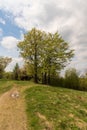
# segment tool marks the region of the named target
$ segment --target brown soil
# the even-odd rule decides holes
[[[22,90],[18,90],[18,88],[16,87],[14,88],[0,96],[0,130],[27,130],[27,119],[25,109],[25,105],[24,98],[22,94]],[[17,96],[12,96],[12,94],[14,95],[16,93],[20,95],[16,97]]]

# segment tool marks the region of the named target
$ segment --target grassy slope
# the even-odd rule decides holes
[[[16,85],[20,88],[20,87],[25,86],[23,91],[26,90],[24,94],[25,94],[26,98],[27,112],[28,118],[29,130],[87,130],[87,92],[84,92],[67,89],[47,86],[40,85],[36,85],[30,82],[23,81],[0,81],[0,94],[1,94],[9,90]]]
[[[87,92],[84,92],[72,90],[61,88],[45,86],[41,85],[40,87],[39,84],[36,88],[35,86],[30,88],[25,91],[26,97],[27,109],[29,128],[30,126],[31,130],[49,130],[47,129],[54,130],[87,130]]]

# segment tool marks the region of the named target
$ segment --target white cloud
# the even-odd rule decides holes
[[[1,18],[0,19],[0,23],[5,25],[5,20]]]
[[[16,48],[18,42],[18,38],[17,40],[16,38],[12,36],[7,36],[9,37],[3,37],[1,43],[1,45],[5,48],[9,49],[13,49]]]
[[[83,6],[85,2],[82,2],[78,0],[77,1],[73,0],[65,0],[67,1],[61,0],[55,0],[57,1],[51,0],[50,1],[44,0],[45,1],[37,0],[24,0],[26,1],[18,0],[0,0],[0,8],[11,13],[14,17],[14,22],[20,27],[26,29],[24,30],[28,30],[34,26],[38,26],[43,28],[47,30],[47,29],[50,30],[59,29],[61,25],[61,27],[65,27],[67,25],[75,26],[79,21],[79,24],[81,24],[81,20],[80,22],[84,9],[81,7],[84,7]],[[82,9],[82,13],[81,14],[80,8],[82,8]],[[75,27],[78,28],[78,26]]]
[[[17,0],[13,1],[15,0],[0,0],[0,8],[5,11],[12,13],[10,14],[14,16],[14,20],[15,24],[16,24],[20,27],[26,29],[24,30],[28,30],[33,27],[40,24],[40,22],[39,17],[42,15],[43,16],[45,12],[44,11],[43,1],[42,3],[40,0],[34,1],[36,0],[31,1],[33,0],[24,0],[26,1]]]

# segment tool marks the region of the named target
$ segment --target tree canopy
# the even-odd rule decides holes
[[[47,83],[51,82],[50,81],[51,76],[55,76],[55,74],[65,67],[67,63],[68,62],[70,61],[74,54],[73,52],[74,51],[69,48],[69,43],[68,43],[60,36],[58,32],[52,33],[47,33],[43,31],[39,30],[35,28],[34,28],[28,32],[24,35],[24,40],[20,42],[19,41],[18,48],[20,49],[20,53],[21,55],[32,70],[35,82],[38,82],[38,79],[42,77],[42,82]]]
[[[11,61],[13,59],[6,57],[4,57],[0,56],[0,78],[4,77],[3,76],[4,70]]]

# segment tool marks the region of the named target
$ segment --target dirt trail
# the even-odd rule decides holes
[[[9,91],[0,96],[0,130],[27,130],[27,119],[25,111],[25,105],[24,98],[22,92],[24,90],[20,90],[16,87],[13,88]],[[18,94],[19,96],[20,97],[16,97],[16,95],[14,94]]]

